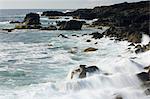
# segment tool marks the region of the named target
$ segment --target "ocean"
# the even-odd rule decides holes
[[[94,39],[89,35],[82,35],[85,34],[89,34],[97,31],[100,33],[104,32],[109,27],[103,27],[102,31],[100,29],[83,27],[82,30],[75,31],[55,30],[48,31],[36,30],[15,30],[9,33],[5,31],[0,30],[0,99],[115,99],[115,97],[120,96],[124,99],[149,99],[150,97],[145,95],[144,92],[145,88],[141,87],[141,81],[137,78],[136,74],[143,71],[144,67],[150,64],[150,55],[150,51],[140,54],[135,54],[128,50],[129,44],[127,41],[123,41],[117,42],[107,37],[104,37],[100,39]],[[51,10],[49,9],[16,9],[14,10],[6,9],[4,10],[0,10],[0,29],[7,28],[13,28],[15,24],[9,24],[10,21],[16,21],[14,20],[22,21],[26,14],[30,12],[40,13],[44,11]],[[70,72],[81,64],[89,66],[97,66],[102,72],[96,74],[90,75],[83,79],[75,78],[70,80]],[[46,26],[50,24],[55,24],[55,21],[62,20],[66,20],[65,18],[57,19],[49,19],[46,17],[41,17],[41,21],[42,25]],[[94,52],[84,52],[84,48],[85,49],[89,47],[93,47],[99,49]],[[66,35],[68,38],[57,37],[61,34]],[[85,42],[90,39],[92,42]],[[59,11],[67,11],[65,10],[56,10]],[[70,53],[73,49],[74,53]],[[85,21],[92,22],[92,20]],[[76,35],[78,36],[71,36]]]

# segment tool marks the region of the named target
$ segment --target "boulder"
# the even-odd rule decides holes
[[[92,73],[90,74],[97,72],[99,72],[99,68],[96,66],[92,66],[86,67],[86,65],[80,65],[79,68],[76,69],[71,72],[71,79],[72,79],[74,75],[79,74],[79,78],[85,78],[87,73]]]
[[[41,25],[40,21],[40,17],[39,14],[34,13],[30,13],[26,15],[23,22],[16,25],[15,28],[16,29],[40,29],[41,28],[40,24]]]
[[[71,21],[68,21],[63,24],[61,24],[59,30],[81,30],[83,23],[82,21],[73,20],[69,20]]]
[[[91,73],[98,72],[99,70],[100,69],[96,66],[88,66],[90,67],[86,67],[86,72]]]
[[[84,52],[90,52],[98,50],[98,49],[90,47],[86,49],[85,48]]]
[[[137,76],[140,80],[144,82],[149,81],[150,81],[150,74],[146,72],[142,72],[138,74],[137,75]]]
[[[99,39],[103,37],[103,34],[100,34],[99,32],[95,32],[88,35],[92,35],[92,38],[97,39]]]
[[[39,14],[34,13],[30,13],[26,15],[24,19],[23,23],[25,23],[25,25],[40,25],[41,23],[40,22],[40,18]]]
[[[86,39],[86,42],[90,42],[92,41],[88,39],[87,41]]]

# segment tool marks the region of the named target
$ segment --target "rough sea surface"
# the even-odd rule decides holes
[[[136,77],[136,74],[144,71],[144,67],[150,65],[150,51],[143,53],[137,55],[128,50],[129,43],[125,41],[117,42],[106,37],[101,39],[92,39],[90,35],[81,36],[86,33],[89,34],[93,32],[99,31],[101,33],[107,29],[107,27],[103,27],[103,30],[88,28],[83,27],[83,29],[79,31],[62,31],[58,30],[54,31],[24,30],[16,30],[10,33],[0,31],[0,99],[115,99],[116,96],[120,96],[124,99],[149,99],[150,97],[145,95],[144,91],[145,89],[141,87],[142,82]],[[79,66],[80,64],[84,64],[90,66],[94,65],[99,67],[102,73],[98,74],[90,75],[84,79],[77,79],[70,80],[70,76],[69,72],[73,69]],[[16,11],[12,14],[8,13],[0,13],[0,28],[10,28],[15,26],[9,23],[10,20],[22,20],[25,15],[22,9],[22,13],[18,14],[13,14],[18,12]],[[50,20],[42,16],[41,21],[43,25],[47,25],[57,20]],[[93,47],[99,49],[94,52],[84,52],[84,48],[85,49],[89,47]],[[58,37],[59,34],[63,34],[69,37],[69,39],[60,37]],[[80,37],[72,36],[74,34],[78,35]],[[85,42],[90,38],[91,42]],[[69,53],[73,50],[76,53]],[[34,12],[39,12],[42,10],[37,10]],[[144,41],[145,44],[148,41]],[[107,73],[108,75],[102,74]]]

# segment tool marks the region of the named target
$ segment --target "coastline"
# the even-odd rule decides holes
[[[117,4],[108,6],[96,7],[92,9],[78,9],[72,12],[51,11],[37,12],[32,12],[28,13],[24,16],[14,19],[16,20],[11,19],[6,23],[0,24],[3,28],[0,32],[0,83],[0,99],[9,99],[13,97],[15,99],[27,99],[25,98],[34,99],[84,99],[82,98],[95,99],[149,99],[150,91],[150,60],[149,62],[150,54],[150,39],[149,24],[147,24],[149,13],[149,7],[150,1],[141,1],[143,2]],[[78,73],[73,78],[71,75],[72,71],[77,69],[81,65],[97,67],[100,71],[99,73],[89,73],[83,78],[78,78]]]

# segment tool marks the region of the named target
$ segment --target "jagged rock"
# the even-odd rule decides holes
[[[86,49],[85,48],[84,52],[89,52],[98,50],[98,49],[90,47]]]
[[[103,37],[103,34],[100,34],[99,32],[95,32],[88,35],[92,35],[92,38],[97,39],[99,39]]]
[[[59,30],[81,30],[83,23],[82,21],[81,21],[72,20],[68,21],[63,24],[61,24]]]
[[[67,22],[65,21],[56,21],[57,26],[60,26],[65,24]]]
[[[141,43],[142,35],[141,33],[132,33],[128,36],[127,37],[128,41],[130,42],[137,43]]]
[[[57,30],[57,27],[52,25],[48,26],[50,27],[42,27],[41,30]]]
[[[136,46],[134,45],[136,44],[132,43],[127,46]]]
[[[40,25],[41,23],[40,22],[40,18],[39,14],[34,13],[30,13],[26,15],[24,19],[23,23],[25,23],[25,25]]]
[[[42,16],[64,16],[65,14],[63,12],[55,11],[46,11],[42,13]]]
[[[11,21],[8,23],[13,24],[20,23],[22,22],[16,21]]]
[[[15,28],[16,29],[40,29],[41,28],[40,24],[41,25],[40,21],[40,17],[39,14],[34,13],[30,13],[26,15],[23,22],[16,25]]]
[[[99,68],[96,66],[90,66],[86,67],[86,65],[80,65],[79,68],[76,69],[71,72],[71,79],[72,79],[74,75],[79,74],[79,78],[85,78],[87,73],[91,73],[92,75],[92,73],[99,72]]]
[[[142,72],[138,74],[137,75],[137,76],[140,80],[144,82],[149,81],[150,81],[150,74],[146,72]]]
[[[4,31],[11,32],[15,29],[2,29]]]
[[[135,49],[135,53],[138,53],[136,54],[150,50],[150,42],[147,44],[142,46],[140,45],[135,46],[136,50]]]
[[[68,37],[62,34],[61,33],[58,37],[68,38]]]

